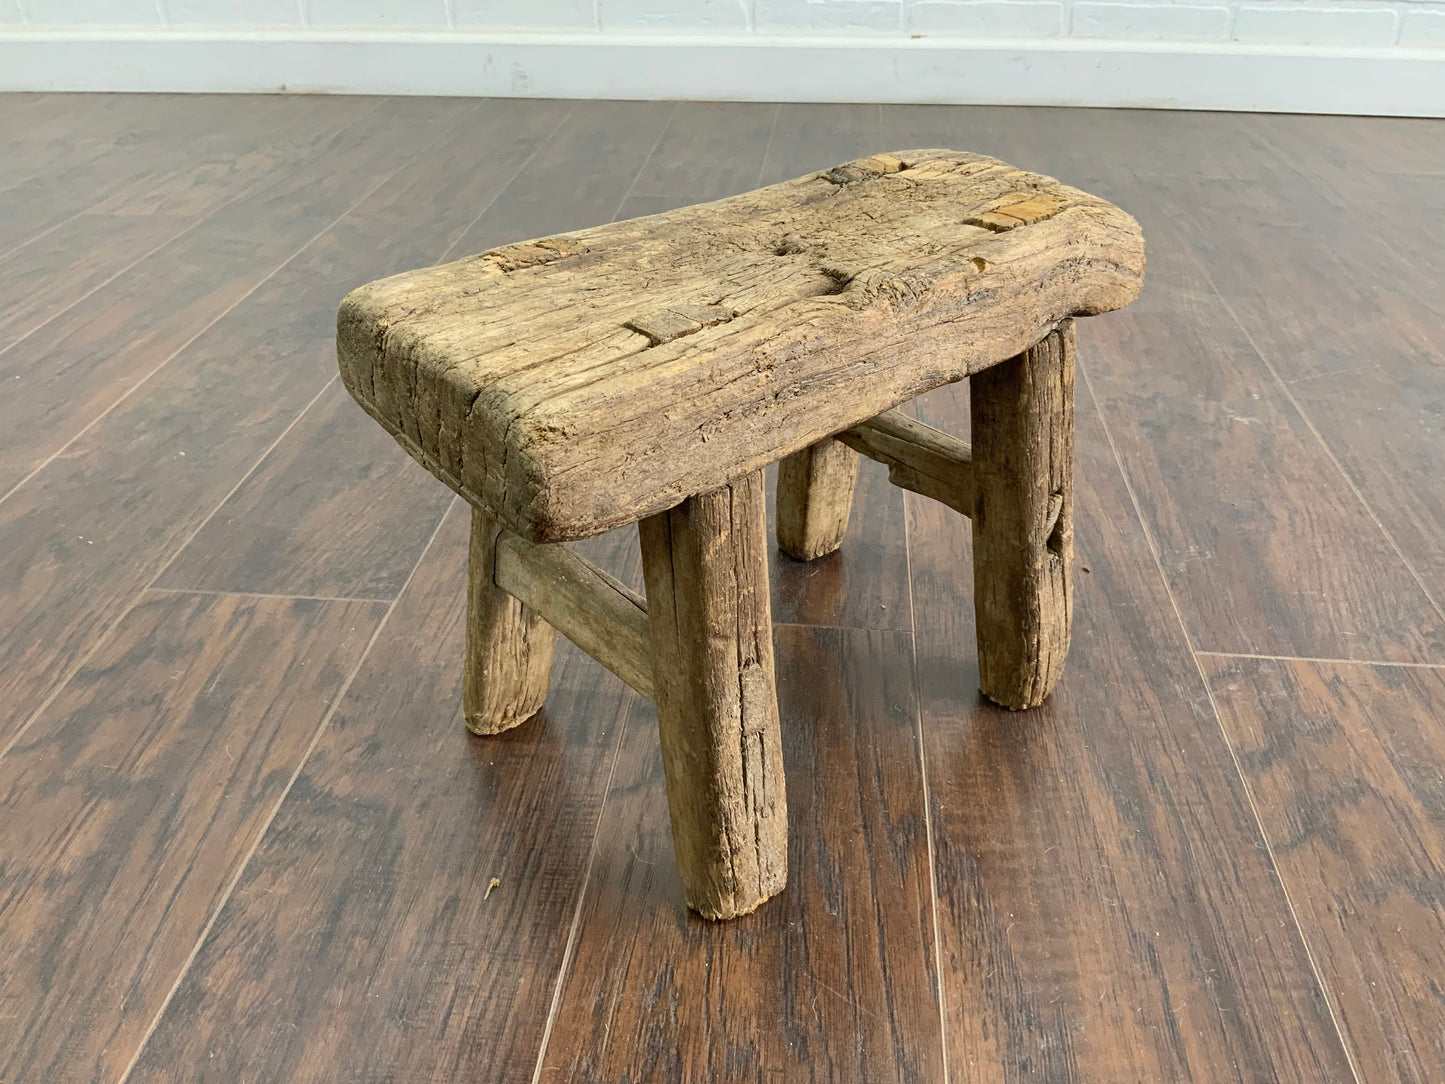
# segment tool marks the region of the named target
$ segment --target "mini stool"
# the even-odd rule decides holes
[[[890,481],[971,517],[981,690],[1014,710],[1039,705],[1059,678],[1069,649],[1072,565],[1073,319],[1122,307],[1139,295],[1144,267],[1143,238],[1133,218],[1107,202],[992,158],[945,149],[880,154],[728,199],[497,249],[471,258],[374,282],[347,295],[338,314],[339,365],[347,390],[415,459],[472,505],[464,716],[472,732],[496,734],[534,715],[546,697],[556,629],[657,705],[675,854],[690,907],[715,920],[746,914],[783,887],[786,877],[786,817],[770,611],[763,468],[778,460],[777,544],[805,561],[836,550],[846,528],[860,453],[888,465]],[[646,599],[560,544],[639,521]],[[972,446],[893,409],[922,393],[970,377]]]

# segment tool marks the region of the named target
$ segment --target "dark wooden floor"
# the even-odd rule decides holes
[[[380,99],[11,95],[0,100],[0,888],[0,1083],[171,1081],[1280,1082],[1445,1081],[1445,261],[1445,121],[1083,110]],[[1078,594],[1071,670],[1044,709],[1012,716],[978,702],[967,525],[939,505],[901,494],[868,462],[845,551],[808,567],[776,557],[775,616],[792,824],[789,891],[748,919],[712,926],[685,913],[670,850],[652,707],[568,646],[543,715],[501,738],[470,739],[459,723],[466,513],[353,407],[335,379],[331,320],[341,294],[361,281],[515,240],[720,196],[881,149],[947,145],[993,153],[1110,197],[1140,218],[1150,245],[1148,286],[1135,307],[1080,325]],[[916,404],[932,425],[966,431],[967,387],[957,385]],[[636,583],[635,534],[592,540],[588,554]]]

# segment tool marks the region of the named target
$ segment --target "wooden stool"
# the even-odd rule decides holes
[[[414,457],[473,506],[464,716],[474,733],[495,734],[535,714],[547,693],[555,628],[657,705],[675,852],[690,907],[711,919],[744,915],[783,887],[786,876],[786,818],[768,584],[763,467],[780,459],[776,532],[782,550],[805,561],[837,549],[847,524],[859,453],[887,464],[892,482],[972,517],[981,691],[1009,709],[1038,705],[1060,677],[1070,640],[1072,538],[1073,318],[1120,308],[1138,296],[1145,262],[1138,224],[1110,203],[991,158],[942,149],[880,154],[734,198],[504,248],[362,286],[344,299],[337,319],[340,368],[350,394]],[[559,544],[640,520],[645,599]],[[972,377],[972,447],[892,409],[925,391]]]

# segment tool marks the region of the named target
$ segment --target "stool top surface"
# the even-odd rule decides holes
[[[338,313],[338,352],[344,383],[361,405],[434,474],[535,542],[579,539],[671,507],[914,397],[1021,353],[1066,319],[1118,309],[1139,295],[1144,267],[1143,236],[1132,217],[1104,200],[985,156],[944,149],[881,154],[735,197],[492,250],[474,257],[373,282],[348,294]]]

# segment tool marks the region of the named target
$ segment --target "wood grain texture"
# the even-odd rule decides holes
[[[968,546],[958,516],[934,502],[909,500],[920,703],[930,792],[951,1079],[970,1082],[1262,1081],[1349,1081],[1352,1074],[1251,809],[1091,402],[1082,389],[1078,419],[1077,542],[1081,562],[1070,668],[1050,699],[1032,712],[1016,715],[979,702],[976,670],[957,646],[972,639]],[[959,433],[968,412],[960,384],[918,401],[923,421]]]
[[[1421,1084],[1445,1076],[1445,1007],[1438,979],[1445,964],[1445,913],[1439,887],[1445,883],[1445,797],[1440,767],[1445,761],[1445,670],[1206,657],[1202,658],[1224,726],[1237,755],[1293,904],[1364,1081]]]
[[[1240,326],[1220,318],[1220,303],[1178,232],[1164,217],[1141,212],[1161,242],[1150,273],[1160,292],[1152,301],[1147,293],[1134,308],[1088,325],[1083,368],[1097,394],[1194,644],[1205,651],[1425,662],[1445,658],[1445,621],[1311,429],[1311,422],[1269,372]],[[1267,484],[1259,481],[1260,464],[1267,464]]]
[[[564,545],[538,546],[504,532],[498,542],[494,579],[498,586],[543,616],[557,630],[650,701],[655,695],[645,598]]]
[[[868,460],[860,463],[849,526],[843,545],[832,554],[802,563],[775,549],[770,565],[773,589],[775,623],[904,630],[911,629],[903,491],[889,484],[886,470]]]
[[[171,240],[195,223],[195,219],[178,215],[137,216],[82,214],[49,232],[0,261],[0,353],[42,328],[82,296],[101,286],[130,263]]]
[[[424,170],[377,163],[370,184],[379,188],[235,308],[0,505],[0,657],[0,732],[7,741],[119,618],[138,594],[333,377],[332,343],[326,314],[357,268],[367,262],[380,269],[397,258],[414,263],[415,247],[459,227],[439,221],[434,207],[414,205],[405,198]],[[398,114],[414,121],[375,137],[399,149],[423,150],[477,105],[438,103],[415,99]],[[245,358],[245,380],[236,380],[237,358]],[[214,392],[234,384],[224,397]]]
[[[280,96],[265,96],[241,103],[239,117],[210,116],[205,141],[191,146],[189,156],[179,156],[174,170],[163,177],[140,177],[94,205],[87,213],[141,217],[161,214],[203,217],[228,205],[237,192],[254,184],[257,191],[274,189],[278,181],[285,183],[292,166],[307,162],[334,142],[346,145],[345,132],[374,122],[384,129],[399,106],[405,114],[405,102],[387,98],[310,95],[290,100]],[[178,101],[196,114],[197,124],[207,125],[208,102],[181,94]],[[162,134],[174,140],[173,127]]]
[[[778,547],[785,553],[798,561],[810,561],[835,551],[841,543],[848,528],[859,464],[859,454],[841,441],[828,437],[782,459],[778,464],[775,503]]]
[[[378,604],[148,595],[0,763],[0,1009],[6,1019],[0,1044],[0,1077],[8,1081],[116,1080],[126,1068],[309,745],[321,718],[355,666],[386,608]]]
[[[8,205],[26,207],[26,214],[0,219],[0,253],[10,252],[81,214],[114,200],[112,207],[125,208],[135,200],[153,200],[158,192],[183,192],[197,182],[199,168],[213,173],[235,163],[235,135],[270,128],[274,137],[289,113],[294,114],[299,129],[314,107],[306,104],[291,112],[275,97],[218,96],[205,100],[179,95],[95,95],[73,100],[56,130],[41,126],[34,156],[21,152],[6,162],[16,164],[15,182],[1,190]]]
[[[177,240],[90,295],[73,294],[72,303],[37,334],[0,356],[0,363],[13,375],[0,414],[0,494],[60,449],[249,293],[389,174],[373,159],[378,146],[409,147],[404,125],[423,116],[414,105],[377,109],[377,103],[363,101],[331,117],[335,130],[317,133],[300,116],[294,138],[303,145],[310,133],[309,152],[297,148],[298,159]],[[374,127],[366,130],[344,127],[375,113]]]
[[[598,831],[592,877],[578,919],[573,960],[563,982],[539,1078],[548,1082],[789,1081],[935,1082],[943,1079],[923,803],[907,634],[791,627],[778,629],[779,685],[792,820],[789,887],[753,915],[723,924],[704,922],[684,909],[663,806],[663,765],[644,704],[628,718],[614,778]]]
[[[486,740],[472,737],[457,723],[462,684],[468,509],[457,502],[287,799],[147,1046],[132,1078],[137,1081],[356,1080],[530,1082],[622,726],[640,700],[574,647],[561,643],[548,708],[527,725]],[[625,535],[595,539],[583,552],[630,580],[638,573],[635,538]],[[639,723],[655,745],[650,708]]]
[[[557,133],[529,162],[516,183],[511,185],[478,216],[452,247],[455,253],[472,253],[502,245],[519,238],[545,236],[612,220],[676,108],[676,103],[586,101],[565,103],[569,108]]]
[[[493,516],[478,509],[472,509],[467,580],[467,634],[463,694],[463,713],[467,728],[476,735],[495,735],[525,722],[541,708],[549,687],[555,647],[555,631],[536,610],[497,585],[498,540],[503,531]]]
[[[837,438],[860,453],[886,465],[891,484],[939,501],[963,515],[972,516],[975,510],[975,488],[971,449],[968,444],[921,423],[907,413],[911,405],[892,410],[839,434]]]
[[[116,95],[81,98],[62,95],[48,95],[4,119],[4,133],[10,153],[0,164],[0,192],[10,193],[41,175],[54,176],[109,149],[132,135],[132,126],[142,122],[149,102],[140,96]],[[1,251],[7,251],[12,245],[7,243]]]
[[[157,581],[158,586],[180,589],[247,592],[322,597],[394,598],[453,497],[364,417],[337,381],[324,393],[186,545]]]
[[[911,630],[903,494],[887,482],[885,472],[868,462],[860,466],[845,545],[834,554],[804,564],[778,554],[771,563],[775,622]],[[773,123],[758,183],[775,183],[872,153],[893,141],[881,128],[879,108],[875,105],[825,104],[782,104]]]
[[[1322,1005],[1332,1006],[1366,1082],[1440,1077],[1436,1007],[1438,683],[1417,668],[1203,660],[1304,933],[1296,932],[1145,547],[1095,418],[1081,425],[1078,603],[1072,665],[1049,704],[1009,717],[976,697],[968,530],[953,512],[891,487],[880,464],[862,463],[849,533],[840,551],[807,563],[772,555],[777,621],[896,628],[898,633],[779,627],[776,647],[792,822],[790,887],[754,915],[723,927],[688,917],[674,869],[653,711],[568,643],[560,644],[549,704],[531,723],[482,742],[460,727],[467,515],[457,507],[260,847],[130,1077],[134,1081],[532,1081],[570,934],[571,958],[540,1079],[943,1080],[940,989],[951,1081],[1351,1081]],[[84,931],[113,927],[113,904],[89,888],[157,838],[187,841],[236,813],[229,758],[196,775],[165,760],[143,794],[116,785],[109,749],[178,727],[191,665],[239,666],[223,639],[164,633],[136,645],[114,616],[327,378],[334,300],[360,276],[435,260],[455,229],[459,253],[728,194],[717,185],[776,182],[894,145],[961,145],[1061,177],[1128,208],[1152,239],[1150,285],[1129,310],[1080,325],[1080,368],[1105,395],[1111,431],[1189,631],[1226,645],[1254,643],[1432,659],[1429,603],[1405,589],[1439,579],[1438,324],[1444,318],[1439,123],[1101,110],[802,105],[755,109],[754,137],[723,106],[689,111],[693,133],[663,135],[673,104],[583,102],[494,202],[461,192],[471,162],[509,153],[483,119],[574,104],[48,95],[0,123],[0,236],[26,240],[113,196],[104,215],[166,215],[227,190],[180,159],[154,173],[158,150],[271,111],[274,149],[332,109],[370,109],[375,152],[395,163],[421,150],[394,130],[447,115],[456,133],[315,244],[307,266],[175,358],[164,396],[138,411],[145,385],[59,460],[0,504],[0,720],[52,690],[56,656],[122,633],[133,649],[113,666],[103,653],[62,696],[104,715],[81,733],[43,717],[22,801],[0,828],[0,1065],[26,1057],[32,1018],[83,1059],[107,1048],[106,1014],[137,1012],[183,929],[214,902],[202,883],[233,845],[215,835],[187,872],[157,858],[163,901],[125,882],[151,932],[89,962]],[[293,212],[322,226],[344,208],[306,195],[311,159],[296,159],[230,228],[140,263],[0,359],[0,493],[42,461],[253,284],[253,255],[280,249]],[[323,397],[225,512],[237,549],[207,531],[219,591],[325,583],[400,585],[415,534],[366,501],[399,495],[414,466],[363,418],[353,446],[322,422]],[[59,944],[53,994],[9,996],[38,949],[5,920],[16,854],[50,901],[40,916]],[[153,801],[179,810],[154,833],[121,816],[93,860],[71,861],[98,837],[51,832],[59,794],[77,794],[103,817]],[[244,657],[266,669],[305,636],[309,609],[270,599]],[[907,536],[913,534],[930,799],[919,773],[911,675]],[[641,586],[635,529],[580,547],[634,590]],[[967,383],[926,399],[924,419],[967,440]],[[248,695],[223,680],[202,702],[195,754]],[[283,727],[317,726],[335,693],[316,693],[310,650],[296,700]],[[928,830],[938,873],[943,973],[933,979]],[[53,1058],[19,1080],[96,1079]],[[375,184],[373,152],[341,142],[335,151]],[[423,520],[447,491],[426,483],[406,492]],[[1295,943],[1304,935],[1324,980],[1322,995]],[[140,980],[120,988],[116,960],[140,960]],[[717,155],[759,161],[755,181]]]
[[[183,552],[161,581],[168,586],[284,593],[389,597],[395,593],[445,506],[449,493],[431,481],[337,389],[315,405]],[[575,102],[488,103],[483,115],[467,120],[466,137],[436,156],[428,168],[418,167],[396,209],[400,216],[431,216],[420,228],[404,220],[385,225],[398,245],[412,237],[418,261],[441,259],[471,219],[485,220],[500,206],[522,214],[513,192],[551,191],[556,199],[545,207],[557,225],[575,213],[569,200],[581,201],[584,209],[609,201],[613,209],[637,172],[637,161],[655,141],[666,115],[651,104],[638,109],[651,123],[616,133],[616,161],[587,160],[597,147],[567,120]],[[548,188],[551,170],[574,172],[595,169],[587,184],[571,192]],[[593,120],[604,127],[609,114]]]
[[[970,383],[973,491],[972,533],[978,658],[982,693],[997,704],[1016,710],[1040,705],[1062,675],[1069,651],[1073,601],[1073,453],[1075,418],[1074,329],[1070,321],[1023,354],[974,377]]]
[[[153,142],[181,115],[174,102],[140,95],[94,95],[83,98],[57,95],[7,125],[6,142],[9,152],[0,164],[0,192],[14,207],[23,205],[35,215],[7,216],[0,228],[0,254],[7,253],[94,204],[107,193],[105,167],[111,168],[111,184],[124,184],[145,170],[145,161],[127,149],[136,144],[154,154]]]
[[[533,541],[571,540],[650,515],[936,387],[1024,350],[1065,317],[1109,311],[1136,297],[1143,272],[1143,242],[1132,219],[1111,205],[1048,179],[975,154],[934,150],[883,154],[726,200],[496,250],[468,260],[371,284],[348,294],[338,315],[338,353],[347,389],[411,454],[470,501],[495,511],[509,529]]]
[[[696,497],[639,523],[660,737],[676,859],[689,906],[707,918],[728,919],[747,914],[782,889],[787,877],[787,817],[774,668],[764,479],[759,471],[725,487]]]
[[[140,179],[0,258],[0,351],[37,332],[80,299],[212,217],[255,189],[273,189],[279,181],[294,186],[293,168],[322,155],[341,129],[376,110],[376,104],[322,108],[313,100],[285,112],[284,131],[278,106],[268,103],[200,137],[181,129],[150,141],[151,167]],[[243,221],[254,228],[258,211],[253,202],[249,219],[232,215],[222,225]],[[176,172],[168,177],[156,177],[153,169],[169,160]],[[270,210],[284,220],[285,206],[273,199]],[[318,171],[309,179],[323,181]]]
[[[1435,224],[1445,208],[1445,187],[1428,177],[1349,173],[1350,149],[1337,147],[1340,168],[1294,182],[1314,195],[1310,204],[1251,214],[1247,232],[1227,258],[1212,227],[1224,216],[1223,204],[1257,207],[1261,185],[1201,193],[1180,192],[1168,201],[1185,239],[1261,357],[1280,375],[1286,390],[1439,604],[1445,603],[1437,584],[1445,582],[1445,488],[1435,484],[1442,470],[1441,403],[1445,401],[1445,357],[1437,330],[1445,309],[1436,296],[1442,265],[1438,254],[1445,235]],[[1417,206],[1419,224],[1399,223],[1386,207]],[[1270,291],[1250,291],[1249,284],[1268,279]],[[1334,284],[1324,297],[1318,287],[1322,275]]]
[[[628,198],[641,200],[677,197],[688,203],[746,192],[760,184],[758,175],[769,146],[768,135],[781,106],[761,103],[678,102],[666,126],[628,193]],[[636,216],[625,203],[617,215],[620,220]]]

